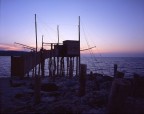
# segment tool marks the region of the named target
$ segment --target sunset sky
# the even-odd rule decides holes
[[[144,53],[144,0],[0,0],[0,50],[19,50],[22,48],[19,46],[14,44],[14,42],[25,44],[31,46],[35,46],[35,37],[34,18],[34,14],[37,14],[38,38],[38,45],[40,49],[41,43],[42,35],[44,35],[44,41],[49,43],[53,42],[57,42],[57,25],[59,25],[60,37],[60,43],[64,40],[78,40],[78,16],[82,17],[81,18],[81,49],[88,48],[88,44],[91,47],[96,46],[96,48],[92,50],[97,53],[103,53],[107,54],[116,53],[134,53],[132,54],[140,53]]]

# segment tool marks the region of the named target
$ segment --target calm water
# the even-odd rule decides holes
[[[81,59],[81,63],[87,64],[87,70],[88,68],[87,72],[89,73],[91,71],[104,74],[108,75],[113,76],[113,68],[114,64],[117,64],[118,66],[118,70],[124,72],[126,77],[131,77],[133,73],[136,73],[141,75],[144,76],[144,58],[140,57],[100,57],[102,58],[98,57],[96,58],[86,57],[82,57]],[[10,57],[6,57],[0,56],[0,77],[4,76],[2,77],[10,76],[11,72],[10,74],[11,63],[10,65],[11,59]],[[48,75],[48,71],[47,60],[46,62],[46,67],[45,65],[46,75]]]
[[[118,70],[124,72],[126,77],[130,77],[134,74],[132,73],[136,73],[140,75],[144,76],[144,58],[140,57],[103,57],[99,58],[101,57],[94,59],[89,59],[88,57],[84,57],[82,60],[82,62],[85,62],[88,66],[88,71],[89,71],[93,70],[92,71],[113,76],[114,68],[114,64],[117,64],[118,66]]]

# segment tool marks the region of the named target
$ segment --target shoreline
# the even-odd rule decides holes
[[[85,95],[81,97],[77,94],[79,94],[79,81],[77,77],[70,78],[66,77],[56,77],[54,83],[50,76],[48,77],[42,78],[41,83],[42,84],[41,89],[41,101],[39,104],[35,104],[34,101],[34,93],[33,82],[32,78],[16,79],[13,80],[13,85],[10,84],[10,77],[4,78],[0,78],[0,82],[1,86],[0,85],[1,105],[1,113],[74,113],[99,113],[106,114],[107,112],[108,101],[111,88],[113,82],[113,78],[108,76],[94,75],[93,76],[87,75],[86,78],[86,91]],[[142,112],[144,112],[144,97],[134,97],[130,95],[129,95],[125,103],[125,112],[135,112],[136,110],[141,113]],[[136,101],[134,105],[133,101]]]

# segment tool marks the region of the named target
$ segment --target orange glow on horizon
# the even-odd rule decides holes
[[[14,51],[23,51],[25,50],[21,47],[16,46],[11,44],[0,44],[0,50],[4,50],[5,51],[9,50]]]
[[[114,47],[105,48],[107,47],[103,48],[96,48],[98,47],[88,50],[84,51],[81,51],[81,54],[89,54],[93,53],[94,54],[103,54],[118,53],[140,53],[138,52],[142,53],[140,52],[144,53],[144,50],[140,49],[132,48],[134,49],[128,48],[125,49],[124,47],[122,48],[116,47],[112,48]],[[5,51],[9,50],[14,51],[31,51],[27,49],[26,49],[21,46],[13,44],[0,44],[0,50],[4,50]],[[86,48],[81,48],[81,50],[84,49],[88,49]],[[31,47],[34,47],[34,45],[31,45]],[[47,49],[49,48],[45,47],[43,48]],[[39,47],[38,50],[40,50]]]
[[[20,45],[14,44],[0,44],[0,50],[8,51],[6,50],[15,51],[30,51],[30,49],[27,49]],[[33,45],[28,45],[28,46],[32,47],[36,47]],[[40,50],[39,46],[38,49],[39,50]]]

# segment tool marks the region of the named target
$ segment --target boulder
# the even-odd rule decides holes
[[[133,81],[133,87],[134,91],[133,89],[134,95],[136,97],[144,98],[144,77],[137,75],[139,74],[134,74]]]
[[[58,86],[54,83],[42,83],[41,86],[41,90],[44,91],[48,92],[53,91],[57,91],[58,90]]]

